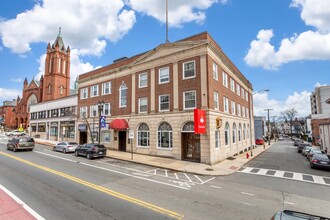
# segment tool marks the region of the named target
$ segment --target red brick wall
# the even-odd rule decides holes
[[[320,135],[320,131],[319,126],[321,124],[326,124],[330,123],[330,118],[325,118],[327,119],[313,119],[312,118],[311,123],[313,138],[313,144],[316,145],[317,145],[320,138],[319,139]]]

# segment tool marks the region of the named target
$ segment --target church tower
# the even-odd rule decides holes
[[[42,102],[46,101],[62,98],[70,95],[70,47],[65,48],[61,35],[61,28],[59,28],[59,32],[57,37],[53,45],[48,44],[47,49],[47,53],[45,61],[45,72],[43,77],[42,94]]]

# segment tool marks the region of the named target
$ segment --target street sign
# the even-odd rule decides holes
[[[133,139],[134,137],[134,129],[129,129],[129,139]]]

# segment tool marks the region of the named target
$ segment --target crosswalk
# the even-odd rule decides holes
[[[289,171],[275,170],[259,168],[251,167],[241,167],[237,172],[250,174],[267,176],[271,177],[288,179],[293,180],[305,182],[318,184],[330,186],[330,177],[319,176],[310,174],[298,173]]]

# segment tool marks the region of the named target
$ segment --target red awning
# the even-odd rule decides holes
[[[128,122],[124,119],[115,119],[111,121],[109,125],[109,128],[116,130],[127,130],[125,129],[129,128]]]

